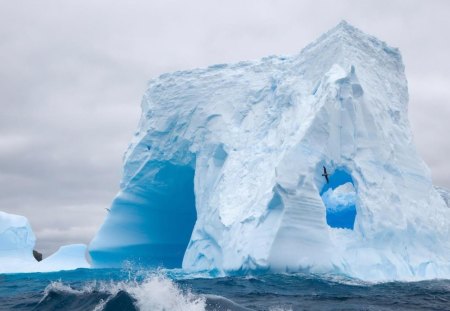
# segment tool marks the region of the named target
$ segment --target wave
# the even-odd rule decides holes
[[[8,275],[0,277],[0,310],[72,310],[95,311],[128,310],[165,310],[246,311],[250,310],[281,311],[320,309],[334,309],[357,310],[365,309],[382,310],[408,310],[415,309],[438,310],[447,310],[450,302],[450,281],[440,280],[413,282],[368,283],[338,275],[318,275],[305,273],[287,274],[268,274],[212,278],[206,274],[186,274],[181,271],[129,269],[121,270],[83,270],[71,272],[19,275]]]
[[[153,311],[223,311],[227,310],[234,311],[247,311],[252,309],[243,307],[224,297],[216,295],[199,295],[193,294],[190,290],[182,288],[173,281],[162,274],[148,276],[141,281],[135,280],[115,282],[99,282],[95,281],[86,283],[80,288],[57,281],[51,282],[44,291],[44,295],[37,305],[34,310],[38,311],[51,310],[63,310],[84,311],[88,310],[99,311],[116,311],[120,310]]]

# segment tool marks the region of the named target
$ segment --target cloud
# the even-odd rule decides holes
[[[28,216],[38,237],[37,247],[48,255],[64,243],[88,242],[102,222],[105,211],[117,191],[121,172],[121,157],[137,125],[140,111],[139,105],[147,80],[165,72],[262,57],[273,54],[293,54],[343,19],[399,48],[403,55],[410,88],[410,118],[418,149],[431,169],[436,183],[450,189],[450,166],[447,162],[450,142],[443,133],[449,133],[448,77],[450,73],[448,33],[450,29],[449,11],[450,3],[445,1],[240,1],[128,1],[46,0],[42,1],[5,1],[0,6],[0,210]]]

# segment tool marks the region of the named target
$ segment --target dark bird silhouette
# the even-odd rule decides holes
[[[146,147],[148,151],[151,149],[151,148],[148,144]]]
[[[108,208],[104,208],[109,212],[112,211]]]
[[[323,168],[323,172],[322,176],[324,176],[327,182],[328,184],[329,182],[329,177],[328,179],[329,174],[328,174],[326,169],[324,165]]]

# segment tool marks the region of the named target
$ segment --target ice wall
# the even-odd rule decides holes
[[[415,150],[407,117],[408,92],[404,69],[399,51],[343,22],[295,55],[290,57],[272,56],[256,61],[217,65],[206,68],[165,74],[150,82],[142,102],[142,116],[136,133],[124,157],[124,169],[121,188],[103,225],[89,247],[95,266],[120,266],[124,260],[138,261],[142,264],[178,267],[194,270],[207,270],[219,273],[245,273],[250,270],[334,272],[369,280],[418,279],[450,276],[450,210],[433,187],[428,169]],[[321,197],[326,182],[321,175],[325,165],[332,176],[338,168],[344,170],[354,185],[356,214],[353,229],[333,228],[327,224],[325,204]]]

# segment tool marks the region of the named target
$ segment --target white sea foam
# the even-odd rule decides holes
[[[95,306],[94,311],[99,311],[103,309],[107,302],[121,291],[124,291],[131,295],[136,301],[135,303],[139,310],[145,311],[149,310],[156,311],[170,310],[175,311],[201,311],[206,309],[206,299],[202,296],[193,294],[189,290],[185,291],[178,287],[178,285],[170,279],[160,273],[151,273],[142,281],[137,281],[135,277],[129,280],[117,282],[109,281],[95,281],[86,283],[82,288],[75,288],[60,281],[51,282],[46,288],[41,302],[48,296],[50,292],[60,292],[77,295],[89,294],[95,291],[111,294],[109,298],[102,300]]]
[[[141,311],[153,310],[194,311],[205,310],[206,304],[205,298],[195,295],[188,291],[184,293],[174,282],[167,278],[162,276],[155,276],[145,280],[145,281],[140,284],[134,285],[126,289],[137,301],[137,305]]]
[[[269,311],[291,311],[293,310],[292,307],[291,307],[275,306],[273,307],[269,307]]]

